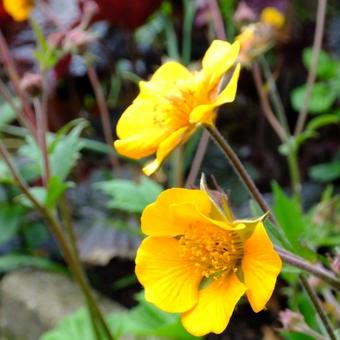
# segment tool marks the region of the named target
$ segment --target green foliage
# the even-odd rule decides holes
[[[64,267],[54,263],[49,260],[45,258],[38,257],[19,254],[10,254],[8,255],[0,256],[0,272],[7,272],[15,270],[20,268],[27,267],[33,267],[45,270],[48,270],[60,272],[66,272]]]
[[[83,147],[83,144],[80,135],[83,130],[88,124],[86,120],[82,119],[78,119],[63,127],[56,135],[48,135],[48,154],[50,166],[51,176],[55,176],[59,177],[60,181],[64,181],[76,163],[80,155],[80,151]],[[26,136],[26,142],[18,151],[19,155],[23,156],[28,160],[28,164],[25,165],[24,174],[28,173],[30,177],[36,178],[43,175],[42,169],[43,169],[41,152],[35,141],[31,136]]]
[[[133,213],[141,213],[146,206],[154,201],[162,191],[162,187],[157,183],[146,177],[142,177],[139,183],[128,180],[120,180],[116,179],[107,181],[100,182],[95,184],[96,188],[101,190],[110,197],[107,203],[108,207],[122,210]]]
[[[321,51],[317,71],[318,81],[314,84],[308,105],[308,111],[315,114],[323,113],[331,109],[337,98],[340,98],[340,63],[338,59],[333,58],[324,51]],[[296,111],[300,111],[304,104],[306,91],[306,85],[302,85],[293,90],[291,95],[291,99],[293,107]],[[303,61],[306,68],[310,70],[312,55],[312,48],[304,49],[303,57]]]
[[[312,179],[318,182],[325,183],[331,182],[336,180],[340,178],[340,160],[334,160],[334,161],[326,163],[316,165],[312,166],[309,170],[309,174]]]
[[[37,48],[34,52],[34,55],[40,65],[41,70],[44,72],[54,67],[62,56],[62,52],[50,44],[48,42],[45,38],[43,34],[42,30],[38,23],[31,19],[31,25],[36,37],[37,44]]]
[[[1,203],[0,206],[0,245],[12,239],[16,235],[22,221],[24,214],[24,209],[20,206],[7,203]]]
[[[6,102],[1,102],[0,105],[0,127],[11,122],[12,121],[16,118],[16,114],[13,110],[11,106],[11,105]],[[17,104],[17,101],[14,101],[14,104]]]
[[[329,85],[328,83],[320,82],[314,84],[309,100],[309,104],[308,108],[309,112],[317,114],[324,112],[330,109],[337,98],[338,94],[338,89]],[[302,107],[305,100],[306,86],[304,85],[297,88],[292,91],[292,98],[291,96],[293,108],[297,111],[301,110]]]
[[[294,198],[288,197],[275,181],[272,186],[274,197],[274,204],[273,209],[276,216],[281,227],[293,250],[297,253],[303,256],[309,256],[312,254],[307,249],[303,247],[301,242],[302,238],[306,231],[306,225],[303,214],[300,207],[298,203]]]
[[[116,312],[111,313],[107,318],[108,324],[115,339],[119,339],[122,335],[128,335],[132,336],[136,339],[140,337],[151,336],[167,339],[175,339],[184,340],[197,339],[186,332],[180,322],[179,315],[169,314],[161,311],[145,301],[140,293],[138,296],[139,305],[128,311]],[[95,339],[87,311],[82,309],[72,315],[67,317],[58,324],[56,328],[44,334],[39,340],[63,340],[67,339],[78,340],[93,340]]]

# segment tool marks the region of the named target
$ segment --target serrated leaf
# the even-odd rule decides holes
[[[316,83],[313,87],[312,92],[309,99],[308,111],[312,113],[318,114],[326,111],[330,109],[335,101],[337,97],[337,92],[336,87],[330,86],[326,83]],[[306,86],[304,85],[296,88],[292,91],[291,99],[293,107],[296,111],[300,111],[304,104],[305,98]]]
[[[301,255],[306,255],[306,251],[301,245],[300,241],[306,229],[304,222],[303,214],[296,200],[290,197],[289,198],[275,181],[272,186],[274,197],[274,204],[273,209],[276,217],[285,235],[295,251]]]
[[[31,26],[35,34],[38,48],[34,51],[34,55],[40,65],[40,68],[44,71],[48,70],[55,66],[58,61],[62,56],[62,52],[52,45],[48,43],[48,42],[45,38],[42,30],[38,23],[31,18]]]
[[[0,244],[4,243],[10,240],[16,235],[23,217],[24,210],[22,206],[5,203],[0,205]]]
[[[67,183],[62,182],[60,177],[56,176],[52,176],[49,180],[49,182],[47,188],[47,194],[45,202],[46,207],[50,208],[51,209],[55,207],[58,202],[60,198],[70,185]]]
[[[316,181],[324,183],[331,182],[340,178],[340,160],[336,160],[331,162],[315,165],[310,168],[309,173],[310,177]]]
[[[82,148],[83,144],[80,139],[80,135],[83,130],[88,124],[86,121],[81,121],[78,125],[74,127],[70,133],[59,140],[50,156],[51,176],[57,176],[63,181],[68,175],[76,163],[80,155],[79,152]]]
[[[146,206],[154,201],[158,196],[162,190],[162,187],[157,183],[146,177],[142,177],[140,183],[138,183],[128,180],[120,180],[116,179],[97,183],[94,185],[112,198],[108,201],[107,205],[111,208],[120,209],[128,212],[137,213],[141,213]]]
[[[59,272],[66,272],[64,267],[53,262],[45,258],[31,256],[19,254],[10,254],[8,255],[0,256],[0,272],[7,272],[15,270],[19,268],[28,267],[32,267]]]

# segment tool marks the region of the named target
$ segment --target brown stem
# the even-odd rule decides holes
[[[208,131],[204,130],[201,137],[194,157],[185,185],[185,187],[192,187],[194,184],[197,178],[199,171],[200,171],[203,160],[205,154],[209,143],[209,135]]]
[[[260,193],[241,162],[233,150],[227,142],[216,128],[215,126],[211,125],[205,125],[205,127],[208,131],[213,139],[223,152],[238,175],[244,184],[251,194],[254,199],[259,205],[261,209],[265,212],[270,211],[270,208]],[[270,215],[272,220],[274,218]]]
[[[226,40],[226,36],[224,24],[223,19],[220,12],[219,6],[216,0],[209,0],[208,2],[213,19],[213,22],[215,27],[216,35],[219,39],[224,40]]]
[[[43,164],[43,168],[42,175],[44,186],[47,188],[50,176],[50,167],[48,154],[47,137],[47,125],[46,112],[43,107],[38,98],[35,98],[33,101],[34,106],[36,115],[37,129],[38,140],[42,156]]]
[[[307,118],[308,109],[310,98],[316,77],[317,70],[319,59],[320,53],[325,22],[326,10],[327,0],[319,0],[318,2],[316,22],[316,26],[313,45],[312,59],[306,85],[306,91],[304,96],[303,103],[302,107],[298,115],[298,118],[294,134],[297,135],[302,132]]]
[[[0,153],[9,169],[14,179],[21,190],[41,215],[45,218],[55,237],[75,278],[83,292],[86,299],[90,305],[101,324],[107,338],[113,340],[112,336],[104,318],[97,305],[86,277],[83,272],[80,265],[63,235],[61,227],[49,210],[42,205],[40,203],[31,193],[28,186],[17,171],[4,144],[0,141]]]
[[[284,262],[293,266],[299,268],[316,276],[326,282],[331,286],[337,290],[340,290],[340,280],[331,272],[323,268],[317,266],[313,264],[307,262],[303,259],[282,249],[278,247],[274,247],[279,254],[281,258]]]
[[[101,118],[102,125],[104,132],[104,137],[106,142],[110,148],[112,148],[113,138],[113,134],[109,117],[109,114],[102,88],[96,72],[92,65],[88,64],[88,75],[95,95]],[[112,168],[119,172],[119,163],[118,158],[115,157],[113,153],[110,154],[110,159],[112,166]]]
[[[29,121],[28,127],[33,136],[37,139],[35,128],[34,119],[34,112],[30,106],[27,102],[25,94],[22,90],[20,86],[19,77],[16,71],[15,65],[11,55],[10,55],[7,43],[0,29],[0,56],[2,57],[2,61],[7,71],[16,93],[21,102],[23,109],[26,114],[28,123]]]
[[[277,134],[282,142],[286,141],[287,139],[287,135],[285,131],[276,117],[272,110],[267,96],[265,95],[263,86],[263,82],[261,77],[261,73],[259,65],[255,62],[252,69],[253,73],[253,76],[258,94],[259,96],[262,109],[269,123],[270,123],[274,130]]]
[[[330,339],[333,340],[337,340],[337,338],[333,330],[333,328],[331,323],[324,310],[324,307],[322,306],[320,301],[316,293],[312,287],[309,283],[304,275],[299,275],[300,282],[313,304],[315,309],[321,320]]]

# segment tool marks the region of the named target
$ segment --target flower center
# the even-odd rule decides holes
[[[231,231],[227,231],[213,227],[206,229],[193,227],[190,231],[183,235],[179,240],[182,251],[182,257],[190,267],[194,266],[197,271],[201,272],[203,276],[215,279],[224,274],[228,274],[232,271],[236,271],[239,264],[243,256],[243,243],[237,232]]]

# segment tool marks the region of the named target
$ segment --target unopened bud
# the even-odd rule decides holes
[[[42,91],[43,83],[42,75],[41,74],[37,74],[31,73],[27,72],[29,73],[25,73],[20,83],[20,88],[31,97],[35,97],[39,95]]]
[[[92,32],[85,31],[80,28],[75,28],[66,34],[64,42],[64,49],[68,51],[75,51],[80,54],[81,54],[85,53],[87,49],[89,44],[90,44],[97,39],[96,38],[95,34],[91,33]]]

